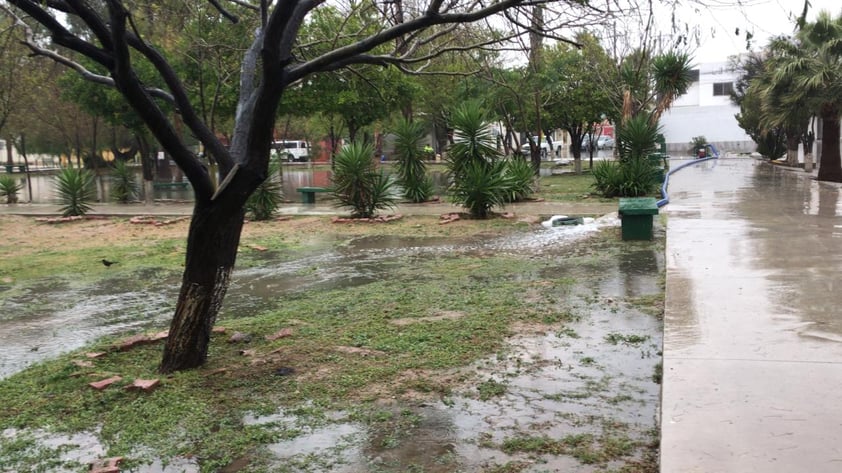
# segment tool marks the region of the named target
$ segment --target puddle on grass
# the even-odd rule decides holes
[[[128,278],[119,278],[85,286],[66,281],[51,281],[21,289],[13,288],[0,293],[0,379],[16,372],[33,363],[82,346],[102,336],[165,326],[171,316],[178,287],[178,274],[149,269]],[[235,271],[220,319],[248,315],[275,307],[279,296],[302,291],[325,290],[354,287],[382,280],[398,262],[399,257],[486,252],[534,256],[557,253],[568,243],[577,241],[606,227],[619,225],[614,216],[605,216],[590,224],[571,227],[542,228],[496,238],[448,238],[368,237],[357,239],[344,246],[323,248],[285,261],[267,259],[255,267]]]
[[[661,321],[626,304],[626,299],[660,293],[661,255],[640,244],[609,262],[586,268],[592,278],[576,279],[576,271],[564,267],[562,256],[571,252],[569,245],[618,222],[611,216],[585,226],[544,229],[488,239],[464,239],[362,238],[342,247],[237,272],[227,304],[227,312],[252,311],[285,293],[336,287],[349,287],[386,278],[399,257],[447,254],[504,253],[532,257],[559,257],[559,267],[545,269],[542,277],[573,277],[578,283],[571,296],[580,298],[577,311],[588,315],[566,325],[562,332],[513,337],[505,350],[466,369],[477,381],[447,398],[423,404],[394,405],[395,416],[411,415],[413,421],[397,430],[379,429],[349,419],[345,413],[333,413],[312,422],[292,414],[244,418],[244,423],[275,431],[282,440],[265,447],[271,458],[270,471],[321,472],[423,472],[485,471],[508,464],[519,465],[517,471],[602,471],[644,458],[655,428],[660,387],[652,378],[660,359]],[[0,332],[0,350],[18,358],[2,364],[0,375],[18,371],[24,364],[56,354],[50,350],[27,351],[41,336],[61,340],[63,351],[103,335],[167,320],[176,288],[153,287],[147,290],[105,283],[92,288],[69,288],[46,294],[44,288],[0,300],[0,306],[25,303],[26,297],[46,299],[38,312],[14,320],[19,334]],[[545,436],[556,439],[579,435],[597,455],[602,443],[615,438],[631,445],[622,458],[586,463],[572,454],[556,455],[511,451],[501,447],[507,440]],[[60,448],[70,462],[83,463],[102,456],[103,448],[92,433],[89,438],[70,438]],[[165,467],[158,461],[134,470],[147,472],[198,471],[198,464],[178,458]],[[497,395],[482,400],[477,387],[486,385],[498,388]],[[35,335],[19,336],[30,323]],[[52,440],[45,436],[37,443],[47,446]]]
[[[13,440],[20,444],[20,448],[10,453],[21,458],[27,458],[31,460],[26,466],[32,471],[48,471],[52,473],[72,473],[80,471],[88,471],[94,462],[105,460],[107,456],[107,449],[101,444],[96,433],[88,432],[79,432],[68,435],[51,433],[41,430],[19,430],[12,427],[0,432],[0,436],[4,441]],[[181,458],[173,458],[165,464],[159,459],[155,459],[148,463],[134,468],[126,468],[124,464],[120,471],[144,473],[197,473],[201,470],[195,459]],[[148,451],[144,454],[136,452],[129,456],[135,458],[142,457],[149,458],[154,457]],[[6,472],[12,470],[5,470],[0,464],[0,471]]]
[[[626,284],[607,267],[600,280],[598,296],[581,284],[573,291],[591,298],[579,302],[587,316],[567,324],[562,331],[512,337],[504,350],[467,368],[464,372],[476,374],[475,382],[445,399],[422,404],[390,406],[394,417],[412,416],[414,422],[397,430],[380,427],[365,431],[357,424],[346,421],[343,413],[334,413],[335,422],[322,423],[293,440],[287,440],[269,447],[276,457],[271,469],[293,464],[297,467],[278,471],[315,472],[413,472],[442,473],[457,471],[485,471],[517,464],[520,472],[598,472],[630,464],[647,465],[633,471],[657,471],[650,449],[656,434],[660,387],[655,377],[661,359],[662,323],[658,318],[644,313],[625,301],[629,298],[658,294],[663,260],[643,249],[616,263],[622,268],[633,269],[637,284]],[[559,440],[572,438],[580,443],[563,455],[513,451],[502,448],[506,442],[543,437]],[[273,416],[245,419],[251,423],[296,423],[296,418]],[[499,391],[485,399],[479,395],[481,386],[491,386]],[[343,445],[339,452],[325,439],[332,439]],[[638,268],[633,262],[645,263]]]

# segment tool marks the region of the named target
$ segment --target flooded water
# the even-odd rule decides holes
[[[305,253],[267,255],[256,267],[236,271],[221,318],[272,308],[279,296],[298,292],[351,287],[389,278],[390,272],[408,256],[420,258],[447,255],[502,254],[558,260],[558,266],[546,265],[541,277],[573,278],[579,282],[571,295],[578,314],[562,331],[515,336],[501,353],[464,368],[484,385],[500,387],[499,394],[486,398],[477,395],[478,386],[463,386],[445,398],[432,402],[384,405],[398,420],[411,419],[397,437],[389,429],[373,430],[343,412],[332,412],[315,422],[281,410],[271,416],[246,416],[242,422],[276,432],[296,431],[296,436],[265,446],[270,454],[270,471],[311,472],[422,472],[487,471],[496,465],[517,464],[523,472],[556,471],[590,472],[641,460],[656,423],[660,385],[653,378],[661,354],[660,320],[635,308],[629,300],[660,294],[664,257],[650,244],[631,244],[616,258],[571,269],[563,261],[593,235],[620,223],[609,215],[582,226],[533,229],[503,238],[412,238],[383,236],[356,239],[340,247],[331,242]],[[179,275],[132,278],[136,280],[158,280],[154,285],[141,287],[131,280],[118,280],[86,287],[70,281],[50,281],[28,288],[8,288],[0,294],[0,314],[4,314],[0,334],[1,376],[8,376],[29,364],[83,345],[104,335],[164,325],[171,315]],[[7,438],[25,436],[61,451],[65,460],[83,465],[105,454],[94,432],[67,437],[8,429],[1,434]],[[526,436],[564,438],[578,442],[575,452],[568,455],[532,454],[504,448],[508,441]],[[165,466],[159,461],[136,470],[152,473],[201,470],[192,459],[175,459]],[[628,447],[621,461],[586,461],[576,455],[595,455],[617,442]],[[236,460],[226,471],[238,471],[250,461],[246,458]]]

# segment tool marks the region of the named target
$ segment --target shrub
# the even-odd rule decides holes
[[[452,117],[454,131],[454,144],[449,148],[447,162],[450,184],[451,199],[466,208],[473,218],[487,218],[494,206],[504,204],[523,190],[515,190],[514,179],[507,171],[507,164],[499,159],[500,155],[496,148],[494,138],[488,126],[487,114],[477,102],[468,102],[455,110]]]
[[[512,187],[506,175],[506,164],[502,160],[489,165],[485,165],[479,162],[468,162],[462,170],[461,178],[453,183],[451,187],[451,194],[453,201],[465,207],[473,218],[483,219],[489,217],[491,209],[495,206],[505,204],[508,190]]]
[[[8,175],[4,175],[0,177],[0,197],[5,197],[7,204],[17,203],[18,199],[17,194],[23,187],[18,183],[14,177]]]
[[[407,119],[403,119],[396,126],[394,132],[396,136],[395,149],[397,160],[397,170],[398,178],[397,183],[403,187],[403,196],[410,201],[417,203],[427,201],[433,193],[432,181],[426,173],[426,165],[423,160],[425,156],[420,144],[425,135],[424,126],[418,122],[412,122]]]
[[[649,115],[644,112],[638,115],[630,118],[619,128],[618,139],[619,143],[618,150],[621,161],[645,158],[650,154],[658,150],[658,136],[660,133],[660,127],[656,124],[651,124]]]
[[[245,206],[246,212],[250,215],[252,219],[259,221],[271,219],[278,208],[283,197],[283,189],[279,171],[281,165],[279,161],[275,160],[270,162],[267,177],[257,188],[248,199]]]
[[[91,210],[89,203],[95,198],[94,179],[93,175],[87,170],[74,168],[65,168],[57,175],[56,180],[57,185],[56,189],[59,200],[62,205],[61,210],[63,216],[80,216],[84,215]]]
[[[396,201],[396,197],[393,191],[394,182],[381,171],[377,170],[373,160],[374,150],[372,146],[355,143],[343,147],[335,158],[335,166],[332,179],[333,185],[331,191],[332,197],[339,202],[339,207],[352,207],[352,218],[371,218],[380,210],[393,207]]]
[[[660,183],[658,177],[658,167],[652,163],[649,159],[643,158],[638,158],[625,161],[621,165],[622,182],[620,188],[620,195],[626,197],[634,197],[643,196],[655,192]]]
[[[519,202],[529,197],[534,193],[535,177],[534,170],[530,162],[519,157],[514,157],[505,161],[505,167],[504,172],[507,178],[508,187],[505,192],[505,200],[508,202]]]
[[[697,156],[698,150],[700,148],[704,148],[708,145],[708,141],[707,141],[705,136],[697,136],[692,138],[691,139],[689,153],[689,155],[694,157]]]
[[[117,202],[126,203],[135,199],[138,194],[137,185],[134,170],[129,167],[125,161],[117,160],[115,162],[111,177],[112,181],[111,192],[111,198]]]
[[[594,178],[594,186],[599,193],[606,197],[615,197],[621,195],[623,180],[623,175],[620,162],[603,160],[595,162],[592,170],[592,174]]]

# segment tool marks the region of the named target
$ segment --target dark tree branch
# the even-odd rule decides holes
[[[421,16],[383,30],[355,43],[335,49],[305,63],[290,68],[285,85],[312,73],[333,69],[333,63],[342,63],[346,65],[354,62],[353,58],[369,51],[380,45],[394,40],[414,31],[440,24],[459,23],[470,23],[490,16],[516,6],[524,4],[524,0],[503,0],[485,7],[462,13],[455,13],[443,14],[436,10],[429,9]],[[439,4],[434,1],[431,6]]]
[[[206,169],[191,151],[185,146],[165,115],[155,102],[146,92],[131,65],[131,57],[127,37],[126,25],[128,14],[120,0],[107,0],[110,16],[111,38],[114,48],[115,59],[112,74],[117,87],[147,125],[153,134],[187,176],[193,187],[197,200],[208,201],[215,191]]]
[[[239,18],[228,11],[216,0],[208,0],[209,3],[223,16],[230,21],[235,24],[239,22]]]

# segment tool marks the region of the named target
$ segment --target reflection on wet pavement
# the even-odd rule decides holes
[[[842,208],[839,184],[817,182],[800,170],[787,170],[751,159],[722,159],[715,165],[686,168],[671,178],[671,202],[667,209],[667,282],[665,319],[662,448],[662,471],[694,471],[837,472],[840,458],[835,447],[841,440],[839,406],[842,401],[842,321],[837,315],[842,299],[837,289],[842,258]]]

